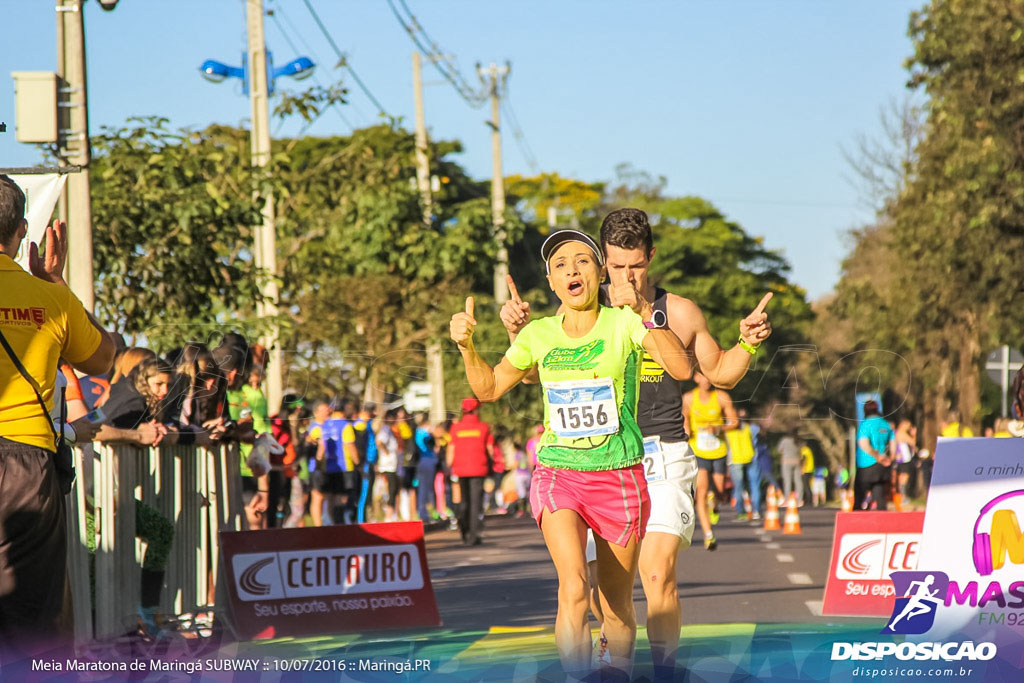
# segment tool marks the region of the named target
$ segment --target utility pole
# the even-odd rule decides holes
[[[478,66],[478,74],[489,92],[491,104],[491,120],[488,124],[492,130],[492,151],[493,159],[492,182],[492,221],[494,236],[497,246],[497,262],[494,274],[494,297],[498,305],[504,304],[509,295],[506,281],[508,273],[508,255],[504,225],[505,196],[502,169],[500,122],[500,98],[510,70],[510,66],[499,67],[492,62],[489,67],[485,69]]]
[[[421,63],[420,53],[413,51],[412,58],[415,116],[415,155],[417,175],[417,184],[420,195],[424,228],[429,229],[432,223],[432,201],[428,147],[423,101]],[[433,424],[440,424],[447,419],[442,349],[439,339],[429,338],[425,347],[428,381],[431,387],[431,402],[430,419]]]
[[[59,114],[58,155],[60,165],[75,165],[81,167],[81,171],[69,175],[60,204],[59,216],[68,223],[69,243],[67,274],[70,287],[90,313],[94,310],[94,291],[92,225],[89,170],[90,150],[88,131],[88,104],[82,7],[84,0],[57,0],[57,70],[61,78],[59,108],[67,111]]]
[[[414,51],[412,55],[415,120],[415,152],[417,185],[420,195],[424,225],[428,227],[431,223],[432,203],[427,135],[425,124],[422,85],[421,60],[419,52]]]
[[[263,299],[256,309],[260,318],[278,315],[278,293],[276,259],[276,234],[273,190],[269,188],[269,178],[265,170],[270,165],[271,153],[267,60],[264,31],[264,13],[262,0],[246,0],[247,18],[249,88],[251,109],[251,166],[261,169],[258,175],[259,181],[266,190],[263,194],[262,223],[256,230],[254,245],[255,264],[265,277],[262,289]],[[269,368],[265,368],[269,410],[272,414],[280,407],[283,395],[283,381],[282,354],[279,345],[279,330],[276,321],[263,341],[270,354]]]

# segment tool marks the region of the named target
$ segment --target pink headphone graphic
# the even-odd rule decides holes
[[[974,527],[974,540],[972,549],[974,565],[981,576],[987,576],[993,573],[990,533],[978,533],[978,528],[984,515],[997,504],[1009,498],[1017,496],[1024,495],[1024,489],[1001,494],[983,506],[980,512]]]

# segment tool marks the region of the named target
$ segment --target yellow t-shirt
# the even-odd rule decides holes
[[[692,392],[692,399],[690,409],[690,428],[692,433],[689,443],[696,456],[706,459],[717,459],[725,457],[727,450],[726,443],[716,434],[711,433],[707,428],[713,426],[719,426],[724,424],[723,412],[716,391],[712,390],[707,401],[701,401],[699,388],[695,388]]]
[[[805,445],[800,447],[800,455],[801,453],[803,467],[802,472],[806,474],[810,474],[814,472],[814,460],[813,451],[807,446]]]
[[[0,304],[0,329],[24,367],[39,385],[47,410],[52,409],[59,357],[73,365],[85,361],[99,348],[102,336],[88,318],[83,305],[67,287],[43,281],[26,272],[6,254],[0,254],[0,291],[4,292]],[[52,452],[55,446],[49,416],[44,414],[29,383],[22,377],[7,354],[0,347],[0,377],[4,377],[0,391],[0,436],[19,443],[40,447]]]
[[[946,437],[962,437],[967,438],[974,437],[974,432],[969,426],[963,426],[958,422],[952,422],[942,429],[939,436]]]
[[[726,431],[725,435],[729,450],[730,459],[733,464],[742,465],[751,463],[754,456],[754,448],[749,424],[743,424],[740,428]]]

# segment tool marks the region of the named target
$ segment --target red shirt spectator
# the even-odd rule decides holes
[[[462,405],[463,417],[452,425],[450,430],[452,455],[451,468],[452,474],[459,477],[486,477],[490,471],[490,463],[494,447],[494,441],[489,425],[481,421],[475,412],[480,403],[474,399],[465,399]]]

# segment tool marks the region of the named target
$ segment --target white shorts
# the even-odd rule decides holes
[[[660,444],[664,458],[665,476],[661,481],[648,482],[648,489],[651,502],[651,513],[646,528],[646,533],[657,532],[679,535],[681,549],[690,546],[695,523],[694,490],[698,468],[696,458],[687,441]]]
[[[816,477],[812,479],[811,484],[811,489],[812,495],[819,495],[823,496],[826,495],[826,483],[824,479]]]
[[[696,458],[686,441],[661,444],[661,451],[664,457],[665,469],[665,479],[648,483],[648,490],[652,510],[644,533],[657,532],[677,535],[680,539],[680,549],[690,547],[695,524],[694,489],[698,469]],[[587,563],[596,561],[596,546],[592,530],[587,529],[586,558]]]

